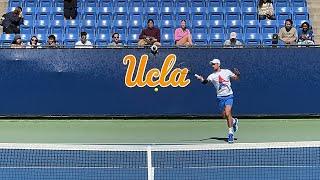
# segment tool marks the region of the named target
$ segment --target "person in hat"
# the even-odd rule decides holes
[[[14,39],[11,44],[11,48],[24,48],[25,47],[23,43],[20,35],[15,35]]]
[[[237,33],[235,32],[231,32],[230,35],[230,39],[225,41],[224,43],[224,47],[233,47],[242,48],[243,46],[241,42],[237,39]]]
[[[228,135],[227,139],[229,143],[233,143],[234,139],[234,134],[238,129],[238,120],[237,118],[233,118],[232,114],[233,98],[233,92],[231,86],[231,79],[234,80],[239,80],[240,76],[240,73],[238,69],[234,68],[233,72],[228,69],[223,69],[220,67],[220,63],[221,64],[219,59],[213,59],[213,60],[209,62],[213,69],[213,73],[211,74],[205,79],[200,75],[195,75],[197,79],[201,81],[204,84],[208,84],[206,83],[211,82],[213,84],[216,89],[218,104],[219,109],[222,113],[222,118],[226,118],[228,126]]]

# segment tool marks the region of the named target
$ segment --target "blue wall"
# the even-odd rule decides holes
[[[190,75],[191,84],[185,88],[159,88],[159,92],[155,93],[152,88],[127,88],[124,83],[124,79],[127,67],[122,62],[124,55],[133,54],[139,59],[142,54],[149,53],[148,49],[0,49],[0,66],[1,70],[0,83],[0,115],[19,115],[23,116],[44,115],[90,115],[94,116],[107,115],[218,115],[219,113],[216,105],[215,90],[212,85],[203,85]],[[320,100],[320,48],[290,48],[269,49],[161,49],[159,55],[155,58],[150,54],[148,68],[161,67],[162,63],[167,55],[173,53],[177,55],[177,63],[186,62],[194,72],[207,76],[212,70],[208,63],[213,58],[221,58],[223,68],[229,68],[237,67],[241,72],[241,80],[233,83],[233,87],[235,94],[235,100],[234,113],[238,115],[269,115],[320,114],[320,108],[318,104]]]

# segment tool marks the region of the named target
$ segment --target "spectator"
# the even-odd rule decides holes
[[[189,29],[186,28],[186,20],[181,20],[181,24],[180,22],[181,27],[175,30],[175,44],[178,46],[192,46],[192,37],[190,32]]]
[[[243,47],[242,43],[238,40],[237,39],[237,33],[235,32],[231,32],[230,35],[230,39],[225,41],[224,43],[224,47],[234,47],[241,48]]]
[[[93,48],[93,47],[92,43],[88,40],[87,39],[87,32],[81,32],[80,37],[81,38],[77,43],[76,41],[75,48]]]
[[[38,42],[38,38],[36,36],[32,36],[26,47],[27,48],[40,48],[40,43]]]
[[[23,24],[24,19],[22,13],[22,8],[17,6],[13,12],[5,13],[7,14],[3,15],[2,19],[3,32],[5,32],[7,34],[20,34],[20,25]]]
[[[316,44],[314,42],[314,38],[312,28],[308,22],[304,22],[303,24],[302,22],[301,28],[299,30],[298,35],[299,39],[298,40],[298,44],[307,45],[312,45]]]
[[[293,26],[293,21],[291,19],[287,19],[285,22],[285,27],[282,27],[279,32],[279,36],[280,42],[281,43],[288,45],[296,44],[297,36],[297,32],[295,28]]]
[[[120,47],[124,45],[121,43],[121,42],[119,33],[116,32],[112,34],[112,40],[110,44],[109,42],[109,46],[112,47]]]
[[[273,5],[271,0],[261,0],[259,1],[258,10],[259,16],[259,20],[266,20],[264,19],[273,20],[277,19],[275,18]]]
[[[154,26],[154,21],[151,19],[149,19],[147,25],[149,26],[145,29],[143,29],[139,37],[140,41],[139,39],[138,46],[152,45],[161,46],[160,41],[160,29],[155,27]]]
[[[50,35],[49,34],[48,39],[46,46],[48,48],[58,48],[59,47],[56,41],[56,37],[54,35]]]
[[[24,45],[21,39],[21,36],[19,35],[15,35],[14,39],[11,44],[11,48],[24,48]]]
[[[77,0],[64,0],[64,15],[65,19],[75,19],[77,15]]]

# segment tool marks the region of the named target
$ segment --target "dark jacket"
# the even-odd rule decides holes
[[[10,26],[18,27],[19,26],[22,24],[23,24],[24,19],[20,17],[18,17],[20,16],[12,12],[10,12],[6,14],[5,13],[4,18],[5,18],[2,23],[3,27],[8,28]]]

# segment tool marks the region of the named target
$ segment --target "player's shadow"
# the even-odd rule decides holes
[[[228,138],[214,137],[208,137],[210,138],[201,139],[198,141],[202,141],[215,140],[228,142]],[[234,138],[234,140],[239,140],[236,138]]]

